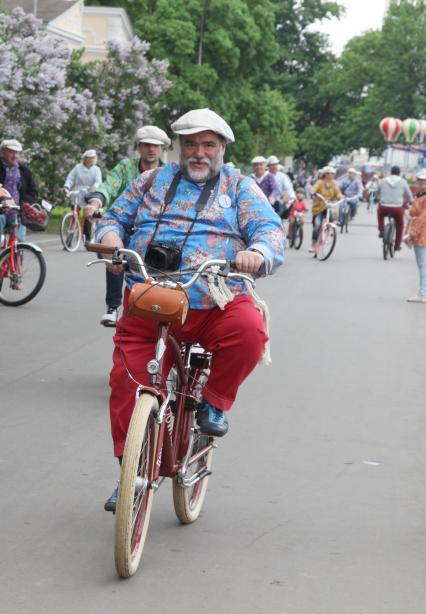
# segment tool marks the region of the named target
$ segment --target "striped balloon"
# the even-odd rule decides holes
[[[393,142],[397,141],[402,129],[402,122],[397,118],[390,117],[386,117],[380,122],[379,126],[382,133],[384,137],[386,142]]]
[[[419,143],[423,143],[425,141],[426,135],[426,120],[424,119],[420,119],[422,120],[418,120],[419,129],[418,134],[418,139]]]
[[[417,120],[412,118],[407,118],[402,123],[402,129],[407,143],[412,143],[414,142],[419,131],[419,126]]]

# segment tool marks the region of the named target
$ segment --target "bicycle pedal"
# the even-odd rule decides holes
[[[192,397],[188,397],[186,400],[185,405],[185,409],[189,411],[196,411],[199,405],[199,403],[196,399]]]

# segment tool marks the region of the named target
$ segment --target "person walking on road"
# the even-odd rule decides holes
[[[169,147],[171,142],[166,133],[158,127],[148,125],[137,130],[135,137],[135,146],[138,156],[124,159],[108,173],[105,180],[96,191],[85,197],[88,203],[87,209],[91,215],[99,208],[108,208],[141,173],[155,168],[161,165],[160,158],[165,148]],[[124,276],[123,272],[117,275],[107,270],[106,275],[106,300],[107,310],[100,320],[100,324],[107,327],[115,327],[118,321],[122,300],[122,290]]]
[[[383,238],[384,230],[384,220],[386,216],[392,216],[395,220],[396,228],[395,251],[401,250],[401,246],[404,224],[404,204],[407,200],[410,205],[414,199],[410,189],[406,180],[400,177],[400,168],[394,165],[391,169],[391,174],[380,181],[378,185],[376,197],[379,203],[377,211],[377,215],[379,234],[379,238]]]
[[[410,216],[414,219],[410,222],[409,231],[409,241],[413,244],[420,277],[420,282],[418,294],[407,299],[408,302],[426,303],[426,170],[422,170],[417,177],[420,186],[420,190],[417,194],[413,205],[410,210]]]

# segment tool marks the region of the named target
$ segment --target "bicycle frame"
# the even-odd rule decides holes
[[[187,375],[187,371],[190,367],[191,344],[185,344],[184,357],[180,345],[170,333],[170,324],[159,322],[155,359],[149,361],[147,367],[150,374],[150,386],[139,386],[136,395],[147,392],[157,397],[159,401],[159,409],[155,420],[159,425],[159,431],[157,447],[157,455],[152,486],[158,485],[159,478],[179,476],[184,486],[190,486],[206,475],[194,476],[189,484],[185,482],[186,469],[213,448],[213,438],[209,438],[209,444],[192,456],[192,446],[194,435],[192,432],[188,441],[187,437],[189,430],[189,422],[192,416],[192,409],[187,409],[185,405],[188,398],[194,398],[191,392],[191,383]],[[176,387],[176,404],[174,415],[171,419],[170,401],[171,393],[161,385],[166,380],[165,367],[166,349],[171,349],[180,385]],[[186,457],[182,456],[187,450]],[[197,381],[196,375],[193,381]]]
[[[318,235],[317,245],[319,245],[324,244],[325,240],[324,235],[326,229],[330,226],[336,229],[337,227],[335,223],[335,222],[330,220],[330,211],[333,206],[334,208],[334,205],[327,205],[326,215],[323,219],[321,223]]]
[[[1,273],[1,277],[5,278],[9,277],[9,272],[11,271],[13,275],[20,275],[21,273],[20,264],[21,266],[20,258],[16,259],[15,256],[18,243],[17,236],[17,230],[19,223],[19,217],[17,216],[11,230],[7,231],[6,230],[0,250],[0,254],[4,251],[9,248],[10,252],[9,257],[2,267]],[[18,267],[14,266],[16,261]]]

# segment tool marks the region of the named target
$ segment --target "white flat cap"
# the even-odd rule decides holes
[[[82,158],[87,158],[96,157],[97,155],[97,154],[96,150],[92,149],[88,149],[82,154]]]
[[[417,174],[417,179],[420,180],[426,180],[426,169],[422,170]]]
[[[276,156],[272,155],[273,156],[268,157],[267,161],[267,165],[279,164],[279,160]]]
[[[174,133],[181,135],[185,135],[194,134],[208,130],[215,132],[224,138],[228,144],[235,142],[234,135],[230,127],[223,118],[213,111],[207,108],[191,110],[175,121],[171,126]]]
[[[358,172],[355,168],[351,167],[352,168],[349,168],[347,172],[349,173],[353,173],[356,174]]]
[[[21,144],[18,140],[14,139],[5,139],[7,140],[3,140],[0,144],[0,148],[5,148],[18,152],[22,152],[23,148]]]
[[[135,137],[136,143],[145,143],[157,145],[163,145],[166,147],[170,146],[171,142],[169,138],[166,133],[161,129],[155,126],[147,125],[137,130]]]
[[[264,163],[268,162],[267,161],[263,156],[256,156],[251,160],[251,164]]]
[[[321,173],[323,174],[327,173],[336,174],[336,170],[334,167],[330,166],[326,166],[321,169]]]

